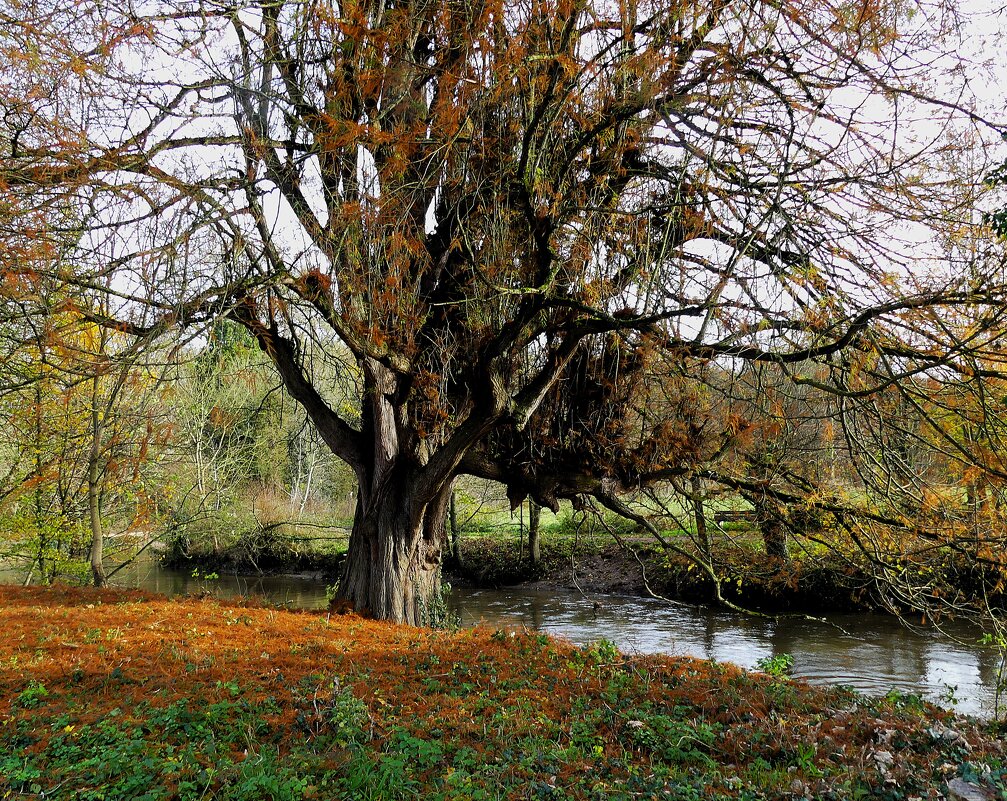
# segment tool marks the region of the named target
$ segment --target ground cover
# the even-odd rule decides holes
[[[731,666],[677,658],[626,658],[607,642],[580,649],[534,633],[476,629],[450,633],[393,626],[348,616],[288,612],[258,605],[189,598],[172,600],[133,592],[0,587],[0,798],[101,799],[423,799],[838,798],[937,798],[968,785],[990,798],[1004,797],[1005,745],[982,725],[902,695],[870,700],[843,690],[817,690],[779,677],[745,673]]]

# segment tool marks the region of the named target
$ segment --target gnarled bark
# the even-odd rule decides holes
[[[439,617],[441,560],[446,543],[446,515],[451,491],[447,488],[428,503],[417,501],[410,477],[405,475],[400,480],[388,482],[375,493],[359,493],[350,544],[336,596],[336,603],[344,602],[360,613],[380,619],[415,625],[430,625]]]

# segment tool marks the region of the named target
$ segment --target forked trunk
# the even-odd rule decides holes
[[[446,516],[450,492],[449,488],[428,504],[418,504],[409,490],[409,482],[395,482],[395,489],[386,487],[368,499],[369,492],[359,494],[348,551],[335,599],[336,603],[344,602],[361,614],[379,619],[414,625],[435,625],[443,619],[440,578],[442,556],[446,543]]]
[[[359,432],[332,411],[301,371],[291,343],[272,330],[251,322],[262,347],[271,354],[290,393],[302,404],[331,450],[355,469],[358,487],[356,509],[347,555],[333,602],[377,619],[416,625],[437,624],[443,617],[440,589],[441,558],[447,544],[446,519],[456,469],[467,448],[484,436],[503,412],[502,402],[486,413],[464,420],[445,440],[434,444],[416,430],[408,406],[409,382],[386,365],[372,358],[363,358],[363,403]]]

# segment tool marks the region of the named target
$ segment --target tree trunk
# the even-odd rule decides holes
[[[529,522],[528,531],[529,551],[530,561],[532,565],[538,565],[541,559],[540,544],[540,523],[541,507],[533,500],[529,500]]]
[[[45,565],[44,558],[46,542],[46,536],[43,518],[43,509],[42,486],[41,482],[37,482],[33,493],[34,503],[34,526],[37,537],[37,554],[30,567],[24,581],[24,586],[29,586],[33,577],[34,565],[37,564],[42,577],[43,585],[45,582]],[[34,476],[43,476],[42,440],[42,381],[35,381],[35,402],[33,412],[35,416],[35,435],[38,445],[35,449],[34,470]]]
[[[787,527],[781,518],[781,514],[777,510],[768,508],[764,506],[755,508],[759,514],[759,527],[763,537],[764,547],[767,556],[777,558],[786,562],[790,562]]]
[[[456,496],[453,490],[450,496],[450,506],[449,517],[452,555],[458,568],[463,567],[463,557],[461,548],[460,535],[457,517],[456,502]]]
[[[99,410],[95,404],[92,409],[92,443],[88,466],[87,496],[91,534],[90,561],[94,586],[103,587],[108,584],[103,564],[103,529],[101,519],[100,501],[101,487],[100,453],[101,421]]]
[[[429,438],[417,431],[407,405],[410,381],[370,356],[362,359],[363,399],[359,429],[351,427],[330,408],[302,372],[292,342],[252,318],[241,322],[252,330],[277,367],[288,391],[305,409],[326,445],[355,470],[358,488],[353,527],[333,606],[346,606],[373,618],[415,625],[438,624],[444,613],[440,589],[442,555],[447,545],[446,521],[455,474],[466,452],[490,431],[506,410],[501,378],[489,381],[490,407],[472,413],[446,436]]]
[[[97,488],[89,484],[88,491],[88,499],[92,537],[90,551],[90,564],[92,573],[94,587],[103,587],[107,585],[106,575],[103,565],[103,531],[101,522]]]
[[[390,482],[369,499],[370,493],[360,492],[347,554],[335,599],[336,605],[343,601],[360,614],[378,619],[413,625],[430,625],[438,623],[443,613],[440,592],[441,561],[447,538],[445,525],[450,496],[449,486],[428,504],[416,504],[408,481]]]
[[[695,520],[697,538],[702,550],[703,557],[707,564],[712,566],[713,562],[712,551],[713,547],[706,516],[704,488],[702,478],[693,475],[691,482],[692,494],[691,498]]]

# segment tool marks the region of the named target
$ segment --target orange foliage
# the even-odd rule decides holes
[[[926,745],[905,751],[892,776],[910,775],[941,755],[925,727],[951,715],[931,708],[925,715],[893,705],[884,710],[857,702],[843,692],[783,684],[767,676],[748,675],[734,666],[663,657],[601,659],[571,645],[530,634],[473,629],[450,634],[366,620],[355,616],[283,611],[251,603],[165,598],[138,592],[0,586],[3,636],[0,640],[0,665],[17,667],[0,672],[0,693],[12,699],[33,681],[47,687],[46,712],[53,717],[65,710],[79,724],[92,722],[135,701],[163,707],[181,700],[212,703],[226,683],[238,681],[245,701],[253,704],[275,698],[278,711],[266,720],[282,751],[309,735],[297,723],[297,690],[334,673],[367,705],[378,746],[391,732],[406,730],[418,738],[436,737],[472,750],[488,763],[495,760],[494,743],[535,735],[547,724],[568,733],[585,709],[605,709],[610,722],[598,728],[603,740],[595,760],[572,759],[558,766],[552,781],[568,787],[592,773],[604,757],[609,780],[616,781],[651,763],[647,750],[625,739],[632,724],[620,716],[635,710],[687,710],[696,720],[718,727],[717,760],[736,768],[758,759],[776,760],[804,743],[827,744],[821,758],[853,764],[883,736]],[[1003,758],[1003,744],[979,733],[977,726],[956,721],[968,744],[970,759]],[[0,712],[0,722],[31,716],[36,712],[15,706]],[[30,751],[42,752],[52,732],[41,731]],[[507,732],[487,732],[488,709],[496,713],[495,726],[506,726]],[[447,766],[425,767],[424,780],[434,781]],[[613,691],[633,707],[611,708]]]

